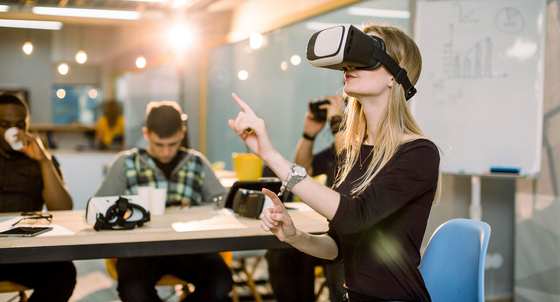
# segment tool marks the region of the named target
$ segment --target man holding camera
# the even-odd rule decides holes
[[[315,275],[315,266],[323,266],[330,294],[331,301],[339,301],[345,293],[344,285],[344,268],[341,260],[335,262],[316,258],[294,249],[280,249],[278,250],[269,250],[266,255],[269,269],[270,280],[277,302],[298,302],[315,301],[314,285]],[[311,176],[326,174],[327,178],[326,185],[330,187],[333,185],[336,171],[337,163],[336,153],[342,145],[340,131],[343,109],[343,98],[339,95],[334,95],[318,101],[309,101],[309,111],[305,113],[304,132],[296,148],[295,162],[305,168]],[[325,125],[328,120],[334,140],[332,145],[317,154],[313,154],[314,141]]]
[[[146,125],[143,129],[144,135],[149,142],[148,149],[134,149],[119,153],[94,196],[133,195],[138,193],[138,188],[148,186],[167,189],[167,206],[197,206],[204,202],[210,202],[215,198],[227,193],[212,170],[208,161],[202,154],[194,150],[182,148],[181,143],[186,133],[186,128],[182,119],[182,110],[176,103],[168,101],[148,103],[146,117]],[[119,259],[116,266],[119,280],[118,289],[120,297],[124,302],[135,301],[161,301],[155,288],[156,283],[164,274],[171,274],[194,285],[196,290],[188,296],[188,301],[226,302],[233,283],[230,269],[218,253],[197,254],[131,258]]]

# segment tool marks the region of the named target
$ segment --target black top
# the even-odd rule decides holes
[[[157,167],[163,172],[166,177],[167,180],[170,180],[172,175],[173,170],[175,169],[179,162],[183,157],[181,156],[181,152],[177,152],[176,156],[168,163],[163,163],[156,159],[152,157]]]
[[[327,176],[326,186],[331,187],[333,186],[336,167],[336,154],[334,144],[331,145],[331,146],[316,154],[314,156],[312,164],[312,172],[314,176],[322,174],[326,174]]]
[[[418,268],[421,258],[419,252],[437,185],[439,165],[439,153],[437,147],[430,141],[423,138],[402,144],[397,152],[362,193],[355,196],[349,196],[354,183],[363,174],[372,157],[368,156],[373,147],[365,145],[361,147],[361,159],[367,161],[360,170],[358,162],[353,168],[344,183],[336,189],[341,195],[340,204],[335,215],[330,223],[328,234],[334,239],[339,248],[338,256],[343,258],[345,265],[346,287],[351,298],[362,301],[431,301],[430,297]]]
[[[7,152],[10,157],[0,156],[0,212],[42,211],[44,201],[42,197],[43,183],[42,172],[39,163],[20,152]],[[62,177],[56,157],[52,156],[52,161],[60,176]]]

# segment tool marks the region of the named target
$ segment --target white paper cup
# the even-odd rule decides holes
[[[137,190],[138,195],[142,198],[147,206],[150,207],[150,193],[153,188],[151,187],[138,187]],[[149,208],[145,210],[151,211],[151,209]]]
[[[4,137],[7,143],[10,144],[11,148],[15,151],[20,151],[23,147],[23,142],[17,140],[18,127],[11,127],[5,131]]]
[[[153,215],[163,215],[165,212],[166,201],[167,193],[167,189],[163,188],[152,188],[150,191],[150,213]]]

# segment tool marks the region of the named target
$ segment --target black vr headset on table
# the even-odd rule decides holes
[[[118,196],[96,197],[92,197],[88,202],[86,210],[86,219],[89,225],[93,225],[96,231],[103,230],[129,230],[135,228],[136,226],[140,227],[150,221],[150,213],[147,209],[147,203],[137,195],[132,196]]]
[[[307,59],[313,66],[338,70],[343,70],[349,67],[366,70],[373,70],[383,64],[394,77],[397,82],[403,86],[406,100],[410,99],[417,91],[408,78],[406,70],[398,65],[386,52],[385,42],[379,37],[368,35],[352,25],[346,24],[325,29],[313,34],[308,44],[306,54]]]

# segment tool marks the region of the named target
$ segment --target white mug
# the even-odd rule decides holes
[[[18,151],[22,149],[24,145],[22,141],[17,140],[18,127],[11,127],[5,131],[4,137],[6,141],[11,147],[14,151]]]

